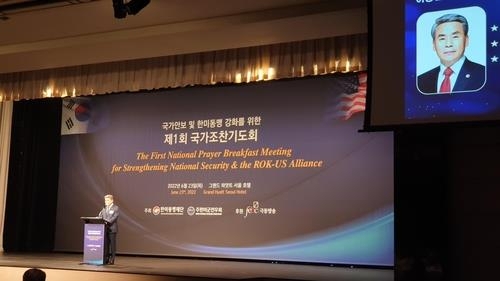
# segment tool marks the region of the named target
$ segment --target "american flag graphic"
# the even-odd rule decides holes
[[[340,78],[338,81],[341,93],[338,99],[336,107],[336,117],[344,120],[348,120],[354,115],[361,112],[365,112],[366,100],[367,76],[366,72],[361,72],[353,75]]]

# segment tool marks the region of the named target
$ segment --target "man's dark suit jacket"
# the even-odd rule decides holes
[[[458,75],[454,86],[452,92],[468,91],[472,91],[480,89],[483,85],[485,81],[485,67],[482,65],[471,61],[466,58],[462,67]],[[439,66],[418,76],[418,89],[425,94],[430,93],[436,93],[438,78],[440,68]]]
[[[100,212],[98,216],[102,218],[109,223],[108,225],[110,233],[116,233],[118,229],[117,224],[117,220],[119,216],[119,207],[113,204],[108,211],[105,206]]]

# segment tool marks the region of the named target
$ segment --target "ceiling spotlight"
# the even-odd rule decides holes
[[[131,15],[135,15],[150,3],[150,0],[131,0],[125,3],[125,1],[123,0],[112,0],[113,2],[114,13],[114,17],[119,19],[124,18],[128,15],[127,14]]]

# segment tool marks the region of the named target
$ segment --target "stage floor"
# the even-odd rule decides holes
[[[198,259],[159,257],[127,256],[117,256],[114,265],[107,265],[103,266],[82,264],[82,254],[49,253],[39,254],[13,253],[0,253],[0,267],[1,271],[11,268],[25,268],[36,267],[44,269],[51,269],[69,271],[118,273],[123,274],[135,274],[157,276],[164,276],[164,280],[271,280],[297,280],[320,281],[344,280],[355,281],[390,281],[394,280],[394,271],[390,269],[378,269],[339,267],[329,266],[263,262],[252,262]],[[55,280],[47,278],[50,281]]]

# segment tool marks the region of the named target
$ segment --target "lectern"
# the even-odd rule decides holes
[[[98,217],[81,217],[85,224],[84,226],[83,263],[86,264],[102,265],[105,264],[105,259],[107,255],[106,228],[106,222],[102,218]]]

